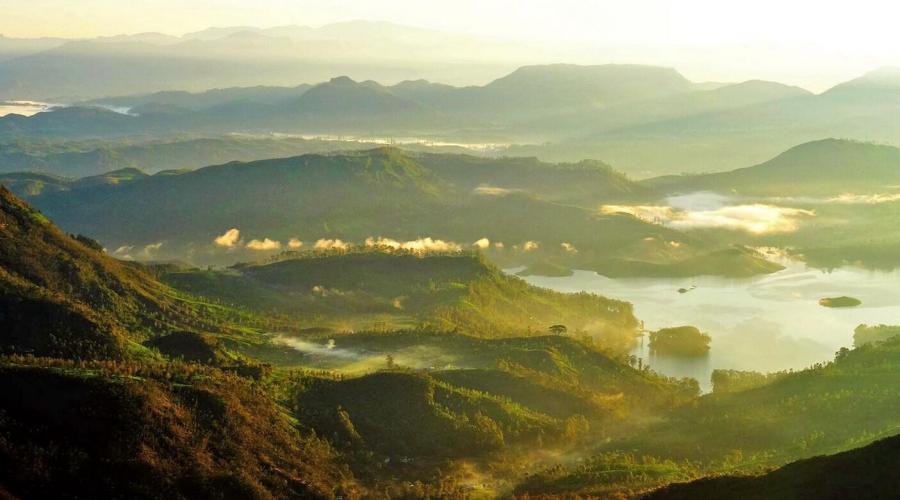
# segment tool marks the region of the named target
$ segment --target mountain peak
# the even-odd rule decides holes
[[[329,80],[328,84],[339,85],[355,85],[358,83],[348,76],[343,75],[343,76],[334,77]]]

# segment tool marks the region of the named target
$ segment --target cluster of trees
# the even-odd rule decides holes
[[[667,355],[682,356],[702,356],[708,354],[710,347],[711,337],[692,326],[683,326],[679,327],[664,328],[649,334],[649,348],[652,353]]]

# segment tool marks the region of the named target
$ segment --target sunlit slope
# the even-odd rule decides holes
[[[626,432],[627,436],[599,445],[594,454],[574,465],[549,467],[524,479],[515,489],[517,494],[602,496],[619,495],[643,495],[654,488],[708,476],[693,483],[669,486],[651,494],[649,498],[796,498],[800,497],[843,498],[864,491],[876,498],[893,498],[888,494],[896,484],[896,438],[900,425],[897,415],[900,339],[838,352],[835,362],[767,377],[747,389],[712,393],[660,415],[660,420],[639,423]],[[767,474],[771,468],[811,457],[817,457],[788,465]],[[829,457],[815,456],[846,451],[852,451]]]
[[[121,262],[106,256],[96,242],[84,237],[75,237],[64,234],[43,215],[0,186],[0,286],[3,290],[0,340],[3,351],[25,354],[83,357],[122,357],[129,349],[128,342],[142,339],[150,332],[193,326],[214,328],[213,323],[175,297],[171,290],[148,275],[138,266]]]
[[[482,337],[525,335],[546,332],[549,325],[563,323],[573,330],[581,330],[594,336],[612,348],[632,343],[637,323],[629,304],[589,294],[563,294],[530,286],[520,279],[505,274],[481,257],[470,253],[424,254],[358,249],[346,252],[301,253],[270,264],[237,266],[225,271],[192,271],[171,273],[162,277],[166,282],[180,289],[261,310],[274,310],[302,318],[310,326],[325,326],[340,329],[341,324],[353,324],[368,316],[381,317],[386,321],[402,324],[406,322],[444,331],[458,331]]]
[[[568,338],[546,337],[488,340],[456,335],[410,332],[387,334],[349,334],[332,336],[344,357],[357,352],[360,362],[384,369],[390,367],[387,371],[336,380],[325,379],[304,384],[295,395],[300,419],[311,424],[321,435],[333,436],[333,442],[342,448],[357,446],[394,459],[404,456],[428,458],[484,456],[519,445],[561,448],[575,444],[578,439],[601,434],[608,427],[620,424],[638,409],[664,408],[695,396],[697,386],[672,380],[630,367],[591,346]],[[454,360],[455,368],[425,371],[413,369],[417,361],[440,363],[439,358]],[[408,356],[417,351],[419,358]]]
[[[821,453],[829,453],[859,446],[879,437],[896,434],[900,426],[900,418],[895,410],[900,399],[900,339],[894,338],[880,344],[866,345],[850,351],[842,350],[833,362],[779,377],[770,384],[740,392],[706,396],[696,405],[677,410],[664,422],[628,442],[653,455],[704,460],[721,460],[734,450],[739,450],[746,464],[739,462],[734,465],[751,467],[756,464],[780,463]]]
[[[300,435],[277,406],[249,381],[198,365],[121,363],[79,363],[56,359],[0,359],[0,409],[4,416],[0,423],[0,485],[15,498],[43,498],[57,496],[62,491],[76,498],[331,498],[354,490],[352,477],[329,446],[315,437]]]

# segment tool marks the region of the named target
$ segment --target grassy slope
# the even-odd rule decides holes
[[[505,275],[481,257],[470,254],[441,254],[421,256],[407,253],[357,250],[347,253],[308,253],[289,256],[271,264],[242,266],[223,272],[198,271],[178,272],[162,277],[170,284],[190,292],[265,310],[276,310],[301,317],[312,326],[318,324],[328,326],[369,315],[382,315],[401,325],[406,317],[417,323],[441,330],[453,330],[484,337],[520,335],[531,332],[544,332],[550,324],[565,323],[573,330],[579,329],[595,335],[610,347],[621,348],[628,345],[636,324],[629,304],[589,294],[563,294],[529,286],[520,279]]]

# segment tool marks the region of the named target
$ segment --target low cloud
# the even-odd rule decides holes
[[[266,238],[262,240],[255,239],[248,242],[246,246],[248,249],[260,251],[267,251],[276,250],[281,248],[281,243],[273,240]]]
[[[375,247],[388,248],[396,250],[401,249],[419,253],[434,252],[459,251],[463,248],[459,244],[438,239],[438,241],[429,237],[402,242],[394,239],[379,237],[380,238],[368,237],[365,242],[366,247]]]
[[[350,244],[339,239],[318,239],[313,247],[317,250],[345,250],[349,248]]]
[[[733,204],[729,198],[719,195],[706,193],[667,198],[667,205],[606,205],[600,208],[602,212],[607,214],[626,213],[648,222],[680,230],[719,229],[738,230],[756,234],[792,232],[798,230],[801,218],[815,216],[815,211],[759,203],[751,204]]]
[[[296,238],[291,238],[288,243],[288,247],[291,249],[297,249],[301,248],[304,244],[302,241]]]
[[[533,251],[538,249],[540,244],[538,243],[540,242],[532,241],[526,241],[523,245],[522,247],[525,252]]]
[[[480,186],[474,189],[474,193],[479,195],[490,196],[506,196],[514,191],[509,189],[499,187],[485,186]]]
[[[564,242],[560,244],[561,248],[567,252],[573,253],[577,253],[578,251],[572,244],[567,242]]]
[[[486,238],[482,238],[473,243],[473,246],[483,250],[489,248],[490,246],[490,240]]]
[[[882,193],[862,195],[864,194],[845,193],[838,196],[826,200],[831,203],[842,204],[878,204],[895,202],[900,201],[900,194],[886,194]]]
[[[215,245],[222,247],[231,248],[236,246],[240,239],[240,231],[236,228],[232,228],[227,231],[223,234],[215,238],[214,241]]]

